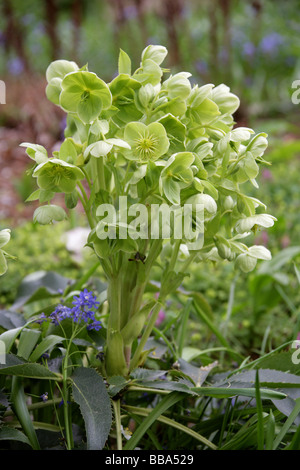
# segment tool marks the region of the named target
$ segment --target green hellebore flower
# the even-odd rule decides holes
[[[267,228],[272,227],[277,219],[273,216],[268,214],[260,214],[252,216],[248,217],[245,217],[239,220],[236,224],[235,228],[238,233],[243,233],[248,232],[257,226]]]
[[[156,161],[168,151],[170,145],[165,128],[162,124],[155,122],[148,125],[148,126],[140,122],[131,122],[126,125],[124,134],[124,138],[129,144],[132,150],[126,150],[123,155],[128,159],[143,162]]]
[[[62,81],[66,74],[79,70],[78,66],[75,62],[71,61],[63,60],[56,60],[51,63],[47,69],[46,73],[46,77],[48,84],[46,88],[46,94],[49,100],[55,104],[59,106],[59,96],[61,92],[61,85]]]
[[[60,104],[62,108],[68,112],[77,113],[80,119],[86,124],[95,120],[100,114],[103,108],[104,109],[110,108],[112,101],[112,96],[107,84],[94,73],[86,71],[75,71],[66,75],[61,84],[62,90],[60,97]]]
[[[247,252],[239,255],[236,259],[235,265],[245,273],[251,272],[256,266],[258,259],[269,261],[267,260],[271,260],[271,254],[269,250],[263,246],[256,245],[258,246],[253,246],[249,248]]]
[[[37,183],[40,188],[45,190],[49,190],[54,192],[71,193],[76,187],[78,179],[84,179],[84,175],[82,171],[77,167],[62,160],[53,158],[37,166],[33,173],[33,177],[37,177]]]

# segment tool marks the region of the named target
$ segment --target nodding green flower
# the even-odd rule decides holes
[[[129,143],[131,150],[125,151],[124,154],[127,159],[134,160],[145,163],[149,161],[153,161],[157,160],[162,156],[167,153],[170,143],[164,126],[160,123],[154,122],[148,125],[148,126],[140,122],[132,122],[126,125],[124,133],[124,139]]]
[[[37,177],[37,183],[40,188],[45,190],[49,190],[55,192],[71,193],[76,187],[77,181],[83,179],[84,175],[82,171],[77,167],[62,160],[53,158],[48,160],[47,162],[42,163],[37,166],[33,173],[33,177]]]

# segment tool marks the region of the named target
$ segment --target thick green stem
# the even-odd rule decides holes
[[[136,276],[137,270],[134,262],[128,261],[128,255],[126,252],[124,257],[123,255],[122,265],[120,275],[122,277],[121,300],[122,307],[121,328],[125,326],[128,321],[130,316],[132,292],[135,285],[136,280]]]
[[[110,310],[109,321],[109,325],[108,329],[115,331],[120,331],[121,323],[120,312],[121,314],[120,307],[121,307],[120,302],[120,297],[121,285],[120,280],[118,275],[113,274],[110,280],[108,288],[108,297]]]
[[[108,290],[109,314],[107,333],[106,354],[105,368],[108,376],[119,375],[126,376],[128,372],[128,367],[126,366],[124,346],[123,338],[120,332],[121,328],[121,280],[120,275],[114,273],[109,282]]]

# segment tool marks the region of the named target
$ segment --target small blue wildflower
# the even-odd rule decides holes
[[[39,323],[40,324],[47,320],[48,320],[48,318],[45,314],[44,311],[36,321],[36,323]]]
[[[96,356],[96,358],[102,362],[104,359],[104,352],[100,351]]]
[[[59,408],[64,405],[64,400],[63,399],[59,402],[58,406]],[[70,401],[67,401],[67,404],[70,404]]]
[[[44,401],[42,402],[47,402],[48,398],[48,393],[46,392],[44,393],[39,397]]]
[[[75,296],[74,297],[72,304],[76,306],[76,307],[92,309],[96,309],[100,303],[96,301],[96,296],[94,296],[92,292],[90,292],[86,289],[83,290],[85,291],[80,292],[79,297]]]
[[[88,331],[92,330],[99,331],[102,327],[101,322],[95,319],[95,312],[92,310],[97,308],[100,303],[96,301],[96,296],[94,296],[92,292],[88,292],[86,288],[84,291],[80,292],[79,296],[75,296],[74,295],[72,305],[73,303],[74,307],[69,307],[59,304],[52,313],[48,317],[43,313],[37,321],[39,323],[49,319],[56,326],[58,326],[60,322],[68,318],[72,319],[74,323],[86,323]]]
[[[100,321],[96,321],[95,319],[95,321],[87,325],[87,330],[92,330],[99,331],[102,327],[102,325]]]
[[[59,323],[61,321],[72,316],[72,309],[71,309],[68,307],[64,306],[61,304],[59,304],[56,308],[50,315],[49,317],[53,323],[57,326]]]

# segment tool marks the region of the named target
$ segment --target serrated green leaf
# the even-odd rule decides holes
[[[101,450],[104,446],[111,428],[112,418],[111,406],[109,396],[102,378],[94,369],[79,367],[75,371],[71,378],[72,384],[73,397],[75,401],[79,406],[84,419],[87,438],[87,450]]]
[[[20,431],[11,427],[5,426],[0,429],[0,442],[1,440],[10,441],[18,441],[28,445],[31,446],[31,444],[27,436]]]
[[[49,370],[41,364],[27,362],[11,354],[6,354],[6,364],[0,364],[0,374],[31,378],[46,380],[60,380],[60,375],[54,373]]]

